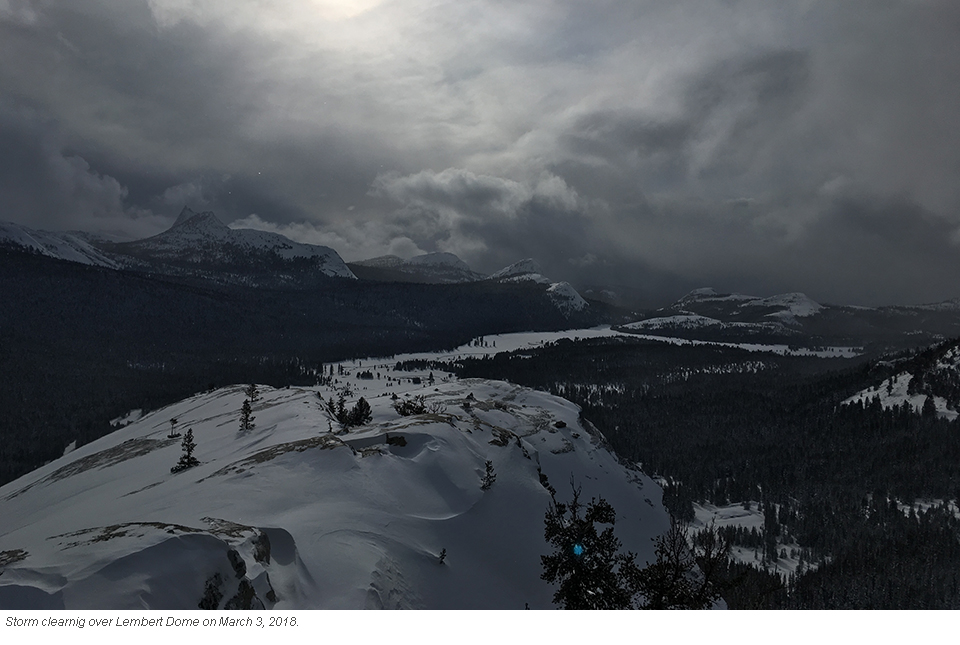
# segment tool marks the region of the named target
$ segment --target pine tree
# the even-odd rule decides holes
[[[245,394],[251,403],[255,403],[259,398],[259,392],[258,388],[256,384],[251,383],[245,390]]]
[[[372,412],[371,407],[362,396],[346,416],[345,426],[360,426],[372,420]]]
[[[252,414],[252,409],[249,398],[244,400],[241,408],[240,425],[240,431],[246,431],[256,427],[253,422],[255,418]]]
[[[542,580],[559,585],[552,601],[565,609],[629,609],[632,594],[626,585],[625,569],[632,566],[633,554],[619,554],[621,542],[612,534],[617,515],[611,505],[603,499],[593,500],[584,509],[579,500],[580,488],[575,487],[572,500],[568,505],[552,500],[545,517],[545,539],[556,549],[551,555],[541,556],[543,568]],[[598,533],[597,524],[608,526]]]
[[[485,463],[485,472],[481,480],[481,490],[489,490],[492,485],[496,480],[496,475],[491,461],[488,459]]]
[[[173,474],[201,464],[193,455],[196,445],[193,438],[192,428],[187,430],[181,443],[183,452],[177,464],[170,469]]]

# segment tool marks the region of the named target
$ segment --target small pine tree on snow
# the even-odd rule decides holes
[[[370,405],[362,396],[346,416],[345,426],[360,426],[372,420],[372,411]]]
[[[245,390],[246,397],[252,402],[250,403],[255,403],[259,398],[259,392],[258,388],[256,384],[251,383]]]
[[[255,418],[252,414],[252,407],[249,399],[245,399],[241,407],[240,424],[240,431],[246,431],[256,427],[253,422]]]
[[[491,461],[488,459],[485,463],[485,472],[481,480],[481,490],[489,490],[492,485],[496,480],[496,475]]]
[[[440,553],[439,556],[439,563],[442,564],[444,563],[447,553],[445,548],[442,548]]]
[[[170,431],[167,438],[176,438],[180,436],[180,433],[176,431],[177,418],[170,418]]]
[[[201,464],[193,455],[196,445],[193,439],[193,434],[192,429],[188,429],[181,443],[183,452],[177,464],[170,469],[173,474]]]

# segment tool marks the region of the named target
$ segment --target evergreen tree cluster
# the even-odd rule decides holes
[[[361,396],[352,408],[347,409],[345,396],[342,393],[335,404],[332,398],[327,403],[328,410],[338,422],[342,429],[364,425],[372,420],[372,409],[368,402]]]

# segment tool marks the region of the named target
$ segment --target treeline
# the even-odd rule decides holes
[[[739,591],[731,593],[727,603],[735,607],[958,607],[960,600],[954,573],[960,571],[959,533],[956,519],[945,508],[910,514],[909,505],[916,499],[956,500],[960,494],[960,423],[918,413],[906,406],[884,410],[877,401],[866,405],[840,405],[846,397],[877,382],[877,371],[865,362],[858,365],[825,359],[766,356],[758,366],[757,355],[732,348],[679,346],[620,339],[597,339],[481,359],[462,360],[457,367],[461,376],[502,378],[554,392],[581,405],[584,416],[600,428],[618,454],[667,479],[664,502],[676,517],[691,519],[693,501],[719,505],[759,499],[766,509],[780,509],[766,520],[759,551],[769,560],[779,557],[775,539],[782,532],[802,548],[813,566],[792,580],[732,563],[728,574],[739,581]],[[719,369],[724,364],[752,365],[752,369]],[[943,575],[928,572],[938,566]],[[902,510],[893,499],[907,504]]]

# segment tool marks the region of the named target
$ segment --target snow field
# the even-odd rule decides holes
[[[211,576],[220,575],[224,603],[248,580],[265,608],[524,608],[549,608],[552,589],[540,580],[544,513],[550,498],[539,479],[538,463],[563,500],[570,498],[570,477],[583,487],[584,500],[602,494],[618,511],[617,536],[643,560],[652,557],[652,539],[668,526],[658,487],[641,473],[625,468],[578,421],[579,409],[562,399],[495,381],[463,381],[435,372],[436,384],[427,384],[428,373],[397,373],[359,361],[331,384],[314,388],[262,389],[261,398],[253,404],[254,429],[239,432],[239,408],[246,395],[240,386],[204,393],[145,416],[0,489],[0,553],[11,559],[0,578],[0,608],[195,609]],[[318,396],[335,398],[349,385],[348,407],[363,395],[372,406],[373,422],[341,433]],[[192,428],[201,465],[176,474],[169,472],[181,453],[180,439],[167,439],[173,417],[181,433]],[[392,406],[391,395],[421,395],[440,406],[435,413],[400,418]],[[496,480],[487,492],[479,488],[487,460],[493,463]],[[359,380],[357,372],[368,369],[381,372],[381,379]],[[243,560],[243,576],[227,555],[232,550]],[[268,561],[262,555],[264,541],[271,545]]]

